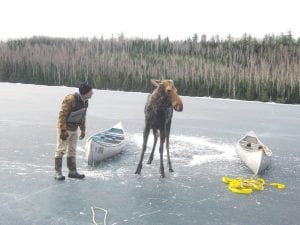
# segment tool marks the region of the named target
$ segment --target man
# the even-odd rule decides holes
[[[91,86],[85,83],[80,85],[79,89],[79,93],[70,94],[65,97],[62,103],[61,108],[59,115],[57,127],[57,145],[55,153],[55,179],[59,180],[63,180],[66,178],[62,174],[62,163],[63,155],[67,152],[67,166],[69,170],[68,177],[73,178],[82,179],[86,176],[83,174],[78,174],[76,167],[76,152],[78,136],[77,130],[80,126],[80,134],[79,139],[83,139],[85,136],[85,129],[86,113],[88,106],[88,100],[93,96],[93,90]]]

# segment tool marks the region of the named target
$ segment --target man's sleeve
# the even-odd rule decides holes
[[[71,95],[69,95],[65,97],[62,103],[61,108],[59,114],[58,124],[58,128],[62,130],[67,130],[67,118],[69,115],[71,110],[72,102],[74,101],[74,97]]]

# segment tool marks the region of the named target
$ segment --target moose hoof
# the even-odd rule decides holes
[[[153,161],[149,159],[147,163],[147,164],[151,164],[152,162]]]
[[[170,167],[169,172],[173,172],[175,171],[171,168]]]
[[[142,165],[140,164],[138,164],[135,174],[140,174],[141,173]]]
[[[140,175],[141,171],[141,169],[139,168],[135,171],[135,175],[136,174]]]

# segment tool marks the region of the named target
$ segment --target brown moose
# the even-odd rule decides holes
[[[152,163],[154,152],[157,142],[158,137],[160,137],[160,145],[159,149],[160,157],[160,172],[162,177],[165,177],[163,161],[163,154],[164,142],[166,141],[167,156],[168,162],[169,172],[173,172],[170,158],[169,149],[169,141],[170,131],[173,113],[173,108],[180,113],[183,109],[183,105],[182,101],[180,97],[177,93],[177,89],[176,89],[172,80],[151,80],[151,82],[156,88],[148,97],[144,110],[145,116],[145,125],[143,133],[143,141],[142,150],[139,162],[135,173],[140,175],[142,167],[142,163],[146,149],[150,129],[152,129],[154,137],[154,142],[153,146],[152,151],[149,157],[148,164]]]

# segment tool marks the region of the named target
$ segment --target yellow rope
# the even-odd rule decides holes
[[[281,183],[274,183],[276,182],[268,184],[271,186],[274,186],[278,188],[279,189],[285,189],[285,184]]]
[[[93,216],[93,218],[92,219],[94,224],[97,225],[98,225],[96,221],[95,220],[95,213],[94,209],[98,209],[104,211],[105,213],[104,217],[103,224],[106,225],[106,219],[108,212],[106,209],[98,207],[91,207],[92,212]]]
[[[261,178],[253,179],[255,178],[245,179],[241,177],[234,178],[226,177],[226,176],[222,178],[222,181],[227,184],[228,184],[228,189],[233,192],[235,193],[244,194],[250,194],[254,191],[256,190],[263,191],[266,184],[265,180],[262,178]],[[278,188],[279,189],[285,189],[285,184],[281,183],[269,183],[270,186],[273,186]]]

